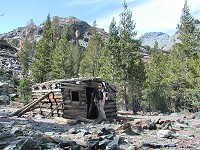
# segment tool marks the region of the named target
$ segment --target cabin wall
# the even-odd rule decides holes
[[[66,118],[77,118],[75,117],[80,116],[86,118],[87,118],[87,107],[86,103],[87,97],[86,99],[86,94],[85,90],[72,90],[64,88],[65,89],[62,89],[63,101],[64,105],[63,110],[64,108],[63,113],[63,117]]]
[[[51,90],[44,88],[46,89],[34,90],[32,92],[32,96],[33,100],[39,99],[40,98],[48,93],[52,91],[53,93],[48,96],[48,97],[41,101],[42,102],[38,104],[37,108],[41,109],[40,110],[40,114],[44,116],[46,116],[60,104],[61,104],[52,114],[51,116],[59,116],[59,117],[63,115],[63,100],[62,96],[61,91],[60,89],[51,89]]]
[[[106,100],[105,107],[104,106],[105,113],[107,118],[115,118],[117,115],[117,111],[116,96],[116,92],[110,89],[109,88],[108,100]]]
[[[63,82],[63,80],[59,82],[49,82],[40,84],[35,86],[32,91],[33,99],[38,99],[42,96],[43,96],[49,92],[52,91],[53,93],[49,95],[46,99],[42,100],[38,107],[41,109],[41,113],[46,116],[51,112],[53,111],[54,112],[50,115],[53,116],[61,116],[65,118],[71,118],[82,117],[92,119],[94,119],[98,117],[98,111],[94,111],[92,111],[92,118],[90,118],[91,114],[89,114],[89,111],[90,105],[92,101],[91,96],[93,91],[97,86],[99,82],[95,81],[73,82],[68,82],[64,80]],[[109,88],[109,100],[106,100],[105,108],[105,111],[107,118],[115,118],[117,115],[116,94],[116,92]],[[94,110],[97,108],[94,104]]]

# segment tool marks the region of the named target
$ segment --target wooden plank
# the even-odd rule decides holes
[[[48,109],[53,109],[58,106],[54,105],[53,104],[52,108],[49,106],[51,105],[45,106],[47,105],[40,105],[39,107],[43,109],[46,109],[44,108]],[[63,110],[63,108],[64,107],[60,106],[56,109],[61,110]]]
[[[53,119],[59,122],[60,123],[70,124],[74,124],[77,123],[77,120],[73,119],[68,119],[60,117],[54,117]]]
[[[62,82],[64,83],[60,83],[60,86],[72,87],[83,88],[87,85],[80,83],[81,84],[72,83],[68,83],[70,82],[66,83]]]
[[[50,117],[48,116],[52,115],[53,112],[57,109],[59,109],[57,108],[63,105],[63,103],[61,103],[57,105],[50,113],[45,116],[45,118]]]
[[[118,111],[115,109],[105,109],[105,113],[116,112]]]
[[[26,107],[21,111],[17,114],[16,115],[20,117],[21,116],[27,112],[36,105],[48,96],[50,96],[48,95],[53,93],[51,90],[50,92],[43,96],[39,99],[35,101]]]
[[[64,101],[64,107],[70,105],[71,105],[72,102],[70,101],[68,102]]]
[[[89,119],[79,116],[78,116],[75,118],[79,121],[90,123],[94,122],[94,120]]]
[[[116,118],[117,116],[117,112],[113,112],[111,113],[107,113],[106,116],[108,118]]]
[[[37,101],[37,100],[38,99],[34,100],[29,103],[22,108],[11,114],[9,115],[12,116],[16,116],[17,115],[22,111],[32,104]]]
[[[112,109],[117,110],[117,106],[115,105],[107,105],[103,108],[106,109]]]
[[[33,90],[32,93],[43,93],[56,92],[54,93],[58,92],[61,92],[61,89],[57,89],[49,90],[43,89],[45,90]]]
[[[82,106],[78,107],[69,105],[64,105],[63,108],[63,110],[78,110],[76,111],[80,110],[85,111],[87,110],[87,107],[86,106]]]
[[[88,117],[86,115],[86,111],[76,110],[63,110],[63,114],[77,116],[83,116]]]

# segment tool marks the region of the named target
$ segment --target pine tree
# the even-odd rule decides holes
[[[98,62],[100,57],[100,52],[103,46],[103,43],[101,38],[97,33],[96,26],[96,21],[94,21],[90,39],[87,47],[85,51],[84,52],[83,57],[80,64],[81,68],[80,66],[81,73],[82,75],[87,77],[90,76],[97,76],[99,75],[100,67]]]
[[[33,50],[34,50],[36,46],[36,42],[34,38],[35,25],[33,21],[34,20],[30,20],[30,22],[28,22],[25,28],[26,29],[26,33],[24,41],[22,39],[21,41],[21,45],[19,53],[18,52],[19,57],[19,61],[21,65],[22,69],[22,74],[25,76],[27,76],[29,72],[30,67],[32,60]]]
[[[26,78],[22,78],[20,81],[19,86],[17,88],[17,92],[19,96],[19,101],[25,103],[26,105],[29,101],[30,99],[31,101],[31,92],[29,80]]]
[[[175,111],[182,110],[180,109],[187,108],[191,105],[191,99],[193,99],[192,94],[194,90],[194,84],[196,84],[193,79],[195,76],[194,77],[195,68],[193,65],[194,60],[197,59],[197,55],[199,48],[200,41],[199,40],[199,30],[195,27],[194,20],[194,19],[190,13],[189,7],[186,0],[183,8],[180,23],[178,26],[178,36],[179,42],[173,46],[172,50],[170,54],[169,77],[168,77],[170,93],[171,94],[173,106]]]
[[[118,29],[116,25],[115,19],[113,18],[111,23],[109,27],[109,33],[108,38],[102,50],[101,50],[99,62],[100,66],[100,70],[99,74],[100,76],[108,81],[111,81],[113,83],[117,83],[117,79],[115,74],[117,74],[118,69],[116,67],[115,63],[114,58],[118,58],[115,56],[119,53],[116,53],[117,49],[120,49],[117,47],[119,40],[119,34]]]
[[[25,38],[25,40],[23,44],[23,47],[20,49],[19,54],[19,60],[22,70],[22,74],[26,76],[28,75],[30,63],[31,63],[31,52],[32,46],[29,42],[27,38]]]
[[[61,30],[59,26],[59,22],[58,17],[53,17],[52,23],[51,27],[52,26],[53,41],[54,47],[58,44],[58,42],[61,37],[60,38],[61,34]]]
[[[120,16],[119,36],[120,36],[118,47],[119,45],[119,49],[117,49],[117,57],[113,58],[115,59],[115,64],[117,65],[119,78],[121,79],[121,84],[123,85],[124,89],[124,98],[127,110],[129,105],[130,107],[129,101],[131,100],[132,105],[132,109],[135,113],[136,112],[140,109],[140,105],[141,99],[142,94],[141,94],[143,82],[145,79],[145,74],[144,65],[141,54],[140,53],[141,42],[133,38],[138,34],[134,31],[135,27],[134,19],[133,21],[132,19],[132,12],[128,9],[127,2],[126,4],[125,0],[123,4],[124,10],[120,15]]]
[[[165,106],[168,106],[166,100],[167,102],[166,85],[165,79],[167,68],[167,58],[166,54],[164,54],[163,50],[158,47],[158,43],[156,40],[154,47],[151,52],[151,57],[148,63],[147,62],[145,67],[146,69],[146,75],[145,88],[143,91],[143,96],[146,101],[143,101],[143,106],[151,111],[155,111],[159,110],[162,112],[166,112],[168,107]]]
[[[50,74],[49,74],[51,71],[51,62],[53,46],[53,38],[51,24],[50,15],[48,15],[45,23],[43,29],[42,37],[38,43],[36,48],[36,52],[34,58],[31,69],[33,78],[36,82],[43,82],[49,80],[50,80]]]
[[[199,49],[195,58],[191,60],[193,61],[190,62],[192,68],[194,68],[192,72],[193,74],[191,75],[194,75],[190,78],[192,79],[191,82],[193,86],[193,88],[190,92],[192,98],[191,99],[191,103],[193,104],[191,104],[193,107],[193,111],[200,111],[200,97],[199,93],[200,89],[200,66],[199,68],[200,64],[200,49]]]
[[[64,78],[71,78],[75,76],[76,68],[77,64],[76,63],[78,53],[78,49],[76,49],[76,48],[73,44],[68,41],[69,35],[68,31],[67,26],[64,26],[62,33],[61,39],[60,40],[56,48],[53,53],[52,62],[52,70],[51,74],[53,79]]]

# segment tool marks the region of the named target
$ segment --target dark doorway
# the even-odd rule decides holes
[[[88,87],[86,89],[87,103],[87,118],[90,119],[96,119],[98,116],[98,110],[96,105],[95,104],[94,100],[92,98],[92,94],[94,90],[94,88]]]
[[[77,91],[72,91],[72,101],[79,101],[79,92]]]

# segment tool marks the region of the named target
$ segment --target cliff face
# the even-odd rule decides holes
[[[2,70],[4,71],[0,73],[3,75],[1,76],[0,75],[0,79],[1,81],[1,77],[3,78],[4,77],[13,71],[20,71],[20,67],[18,62],[17,53],[17,49],[13,47],[9,44],[8,43],[6,40],[0,39],[0,70]]]
[[[158,42],[159,49],[160,48],[161,48],[165,47],[169,40],[170,36],[168,34],[160,32],[148,32],[144,34],[139,37],[140,41],[141,39],[142,45],[147,45],[151,47],[152,48],[153,48],[156,41]]]
[[[169,36],[168,34],[160,32],[148,32],[140,36],[139,38],[141,41],[143,46],[148,45],[146,46],[151,46],[149,47],[153,48],[156,41],[158,42],[158,44],[159,48],[163,48],[164,51],[169,51],[173,48],[172,47],[174,44],[179,42],[179,40],[177,38],[179,33],[178,32],[177,30],[173,35]],[[200,22],[197,18],[195,21],[194,19],[194,23],[197,29],[200,29]]]
[[[86,47],[90,38],[91,32],[92,27],[86,22],[78,19],[78,18],[70,16],[71,17],[61,17],[55,16],[50,19],[56,19],[58,22],[58,28],[61,28],[60,29],[65,25],[69,26],[71,40],[75,40],[78,41],[79,46]],[[148,32],[138,37],[141,41],[143,46],[146,45],[151,47],[152,48],[157,40],[159,48],[163,48],[163,50],[168,51],[172,50],[171,49],[173,44],[178,42],[177,38],[178,34],[176,31],[172,36],[170,36],[166,33],[158,32]],[[23,40],[27,34],[31,34],[34,39],[34,40],[39,41],[42,35],[43,30],[44,22],[37,26],[33,23],[25,27],[19,27],[7,33],[1,34],[0,35],[0,39],[4,39],[8,41],[9,42],[14,39],[17,39],[23,41]],[[100,36],[101,36],[103,41],[104,41],[108,38],[108,34],[104,29],[98,28],[97,27],[97,31]],[[196,20],[195,19],[195,23],[196,27],[200,29],[200,21]]]
[[[35,25],[33,21],[31,19],[27,26],[23,27],[19,27],[7,33],[1,34],[0,35],[0,82],[3,81],[9,80],[14,72],[18,74],[19,78],[21,73],[21,68],[18,59],[18,54],[19,50],[23,47],[23,43],[26,37],[29,41],[30,42],[35,41],[37,42],[42,38],[43,28],[45,21],[39,25]],[[65,24],[68,27],[70,36],[70,41],[76,41],[79,45],[81,47],[87,47],[89,41],[91,36],[92,27],[86,22],[74,17],[58,17],[56,16],[51,18],[52,22],[52,26],[53,25],[53,21],[56,20],[56,32],[58,31],[57,35],[59,39],[60,37],[61,31]],[[97,33],[98,33],[104,42],[107,38],[109,34],[104,31],[104,29],[97,28]],[[33,54],[35,50],[33,48]]]
[[[86,22],[78,19],[79,18],[73,17],[63,17],[65,18],[55,16],[51,18],[52,20],[55,19],[58,21],[58,30],[61,30],[65,24],[66,25],[67,25],[69,29],[70,33],[71,40],[78,40],[80,46],[86,47],[88,42],[90,38],[91,32],[92,27]],[[29,34],[30,35],[37,41],[41,38],[43,30],[44,22],[37,26],[33,23],[31,23],[27,26],[25,27],[19,27],[7,33],[1,34],[0,33],[0,38],[3,39],[7,40],[9,42],[14,39],[17,39],[21,41]],[[101,36],[103,41],[107,39],[108,33],[105,32],[104,29],[97,28],[97,33]]]

